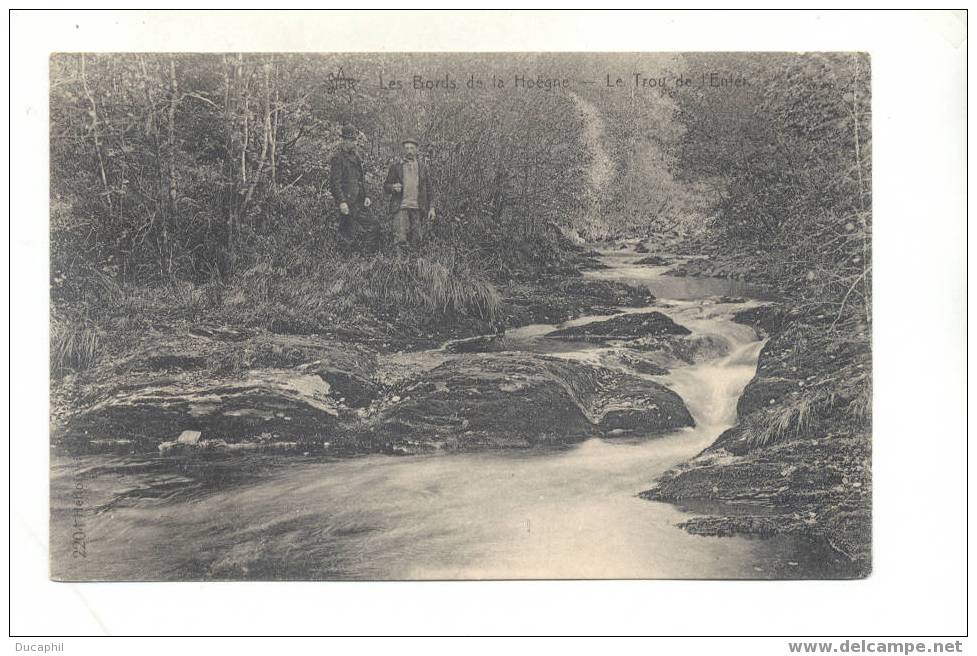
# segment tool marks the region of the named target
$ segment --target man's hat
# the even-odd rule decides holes
[[[402,145],[409,143],[413,143],[416,147],[420,145],[418,140],[412,136],[408,136],[404,138],[403,138],[401,142]]]
[[[354,139],[357,135],[357,131],[355,127],[351,125],[347,124],[342,126],[341,131],[341,137],[345,139]]]

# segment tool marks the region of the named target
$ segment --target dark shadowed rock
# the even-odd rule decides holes
[[[451,353],[480,353],[503,352],[512,350],[513,346],[502,335],[483,335],[470,338],[454,340],[445,344],[444,351]]]
[[[333,395],[330,385],[317,374],[278,370],[252,370],[243,376],[229,380],[216,381],[187,376],[178,378],[133,380],[110,397],[81,412],[68,423],[64,441],[71,447],[83,450],[94,440],[131,440],[145,450],[155,449],[160,443],[174,441],[185,431],[196,431],[208,440],[242,441],[265,432],[302,440],[329,434],[336,424],[342,404]]]
[[[784,308],[778,305],[769,304],[745,309],[733,314],[733,321],[741,324],[748,325],[760,330],[769,335],[776,333],[782,330],[787,320],[787,313]]]
[[[756,411],[769,408],[783,402],[785,398],[789,398],[789,394],[798,389],[796,380],[767,376],[761,377],[757,376],[747,385],[737,403],[737,412],[739,417],[744,417]]]
[[[601,355],[601,363],[611,368],[616,368],[648,375],[666,375],[669,370],[661,360],[665,360],[657,354],[640,351],[635,351],[629,348],[613,349]]]
[[[124,443],[130,451],[152,451],[163,442],[175,442],[184,431],[200,431],[199,443],[244,442],[261,435],[273,435],[276,440],[299,443],[318,440],[334,431],[340,416],[370,404],[377,393],[375,355],[351,345],[343,345],[309,337],[262,336],[243,342],[193,336],[158,341],[92,374],[86,385],[86,396],[75,401],[76,409],[55,430],[56,442],[73,451],[117,450]]]
[[[548,333],[547,338],[594,341],[625,340],[648,336],[687,335],[691,333],[689,329],[676,323],[669,317],[659,312],[625,314],[609,319],[561,329]]]
[[[375,430],[393,440],[427,441],[452,448],[473,445],[495,446],[572,443],[617,429],[651,434],[694,424],[679,395],[656,383],[639,377],[573,361],[524,353],[492,355],[476,355],[449,361],[427,373],[424,380],[404,388],[398,401],[382,411],[376,422]]]
[[[590,279],[582,277],[550,277],[541,279],[534,285],[514,285],[506,294],[503,312],[503,321],[506,326],[513,327],[539,323],[554,324],[586,314],[611,314],[620,307],[641,307],[651,304],[655,297],[646,289],[615,281]]]
[[[667,266],[672,262],[658,255],[650,255],[638,260],[635,264],[649,266]]]

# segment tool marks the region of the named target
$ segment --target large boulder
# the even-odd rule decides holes
[[[358,348],[309,337],[260,336],[234,342],[198,334],[153,342],[94,372],[77,386],[82,390],[73,400],[72,410],[55,429],[56,443],[72,451],[152,451],[167,443],[181,451],[214,444],[272,443],[311,444],[322,442],[335,432],[339,420],[369,405],[377,394],[375,355]],[[193,444],[177,439],[188,431],[200,432]]]
[[[404,387],[393,404],[385,408],[375,420],[375,430],[390,441],[452,448],[477,445],[504,446],[571,443],[613,431],[652,434],[694,424],[680,397],[670,390],[650,380],[569,360],[526,353],[471,355],[451,360],[428,372],[423,381]]]
[[[68,448],[84,450],[91,444],[97,445],[109,440],[132,442],[134,450],[151,450],[166,442],[174,441],[187,431],[199,432],[205,441],[241,442],[267,434],[283,441],[308,440],[327,435],[335,428],[342,406],[328,382],[316,374],[295,370],[251,370],[245,375],[225,380],[217,380],[196,376],[181,376],[134,378],[112,395],[78,414],[68,422],[63,439]]]

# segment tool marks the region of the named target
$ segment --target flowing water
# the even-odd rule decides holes
[[[623,578],[757,578],[814,575],[817,560],[792,541],[692,536],[675,525],[691,515],[671,505],[637,498],[667,469],[697,454],[736,421],[735,402],[755,371],[761,343],[751,328],[730,322],[730,314],[745,305],[718,302],[716,296],[748,294],[728,281],[683,281],[680,289],[657,268],[632,266],[633,256],[606,257],[614,268],[589,273],[647,285],[659,298],[657,308],[714,345],[716,356],[691,365],[675,366],[669,374],[652,378],[674,389],[685,401],[697,425],[662,436],[589,440],[571,447],[403,457],[378,455],[346,459],[286,460],[251,458],[213,465],[205,480],[152,458],[83,457],[52,462],[52,575],[67,579],[168,580],[222,578],[286,579]],[[569,344],[541,337],[554,326],[527,326],[508,334],[511,347],[613,366],[618,349],[586,344]],[[439,351],[410,356],[430,367],[457,355]],[[84,535],[85,554],[72,556],[71,535]],[[601,317],[585,317],[571,323],[584,323]]]

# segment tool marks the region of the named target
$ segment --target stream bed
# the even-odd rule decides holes
[[[636,266],[637,255],[614,253],[603,257],[609,268],[587,272],[588,276],[645,285],[659,298],[651,308],[628,308],[627,312],[658,310],[716,346],[713,354],[690,363],[672,363],[665,375],[642,374],[680,394],[696,426],[654,436],[635,432],[586,440],[573,446],[405,456],[373,455],[348,458],[240,456],[200,464],[152,456],[52,457],[51,520],[52,577],[67,580],[350,579],[727,578],[805,578],[821,576],[821,558],[806,545],[788,538],[706,537],[690,535],[675,525],[693,515],[672,505],[640,499],[636,494],[651,487],[660,474],[700,452],[736,421],[736,401],[755,372],[762,342],[752,328],[731,321],[731,314],[764,297],[762,291],[730,280],[669,278],[662,267]],[[627,369],[627,359],[616,358],[622,346],[554,340],[544,335],[555,329],[607,318],[585,317],[559,325],[533,325],[508,331],[506,348]],[[430,368],[447,359],[468,356],[443,348],[400,356],[395,366]]]

